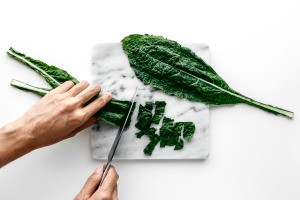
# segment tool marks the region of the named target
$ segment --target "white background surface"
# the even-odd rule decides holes
[[[270,114],[248,106],[241,105],[211,109],[211,155],[206,161],[140,161],[114,162],[120,176],[119,185],[119,197],[123,200],[177,199],[230,200],[250,199],[295,200],[300,199],[300,127],[298,115],[300,111],[300,81],[299,77],[300,57],[300,7],[298,1],[218,1],[155,1],[53,1],[10,1],[0,2],[0,126],[17,118],[39,99],[37,96],[17,90],[8,85],[12,77],[34,84],[46,86],[40,77],[30,70],[8,57],[5,53],[11,46],[34,57],[66,69],[77,78],[90,80],[90,60],[92,45],[101,42],[112,42],[119,41],[125,36],[131,33],[148,33],[160,35],[182,42],[203,42],[210,45],[212,66],[234,89],[255,99],[295,111],[296,117],[292,120]],[[55,145],[35,151],[0,169],[0,199],[42,199],[46,200],[61,199],[71,199],[78,193],[86,179],[95,168],[104,165],[91,159],[89,129],[85,131],[73,138]]]

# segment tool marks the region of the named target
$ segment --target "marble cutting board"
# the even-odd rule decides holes
[[[113,97],[122,100],[130,100],[134,93],[136,87],[139,86],[138,96],[136,100],[137,104],[131,119],[131,125],[123,134],[114,157],[115,160],[140,159],[204,159],[208,157],[209,153],[209,109],[207,105],[200,103],[196,103],[185,99],[181,99],[175,96],[171,96],[167,95],[161,91],[155,89],[148,85],[144,85],[140,80],[136,78],[134,72],[130,66],[126,55],[123,51],[120,43],[106,43],[93,46],[92,69],[93,83],[101,85],[102,91],[108,91],[112,93]],[[140,139],[136,137],[135,133],[139,131],[134,125],[137,121],[137,117],[139,104],[143,105],[147,101],[163,101],[167,103],[164,116],[172,118],[177,122],[191,121],[195,124],[196,128],[194,135],[191,141],[184,141],[184,148],[175,152],[173,147],[160,148],[158,143],[153,152],[151,157],[143,154],[143,150],[150,141],[148,137],[144,136]],[[91,141],[92,158],[99,160],[106,160],[118,129],[115,127],[103,122],[98,122],[92,126]],[[207,62],[209,62],[209,46],[202,44],[186,44],[185,46],[190,48],[199,56]],[[159,129],[161,122],[160,124],[152,127]]]

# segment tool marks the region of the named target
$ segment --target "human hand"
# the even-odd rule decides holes
[[[98,85],[90,84],[86,81],[82,81],[75,85],[72,81],[67,81],[47,94],[38,102],[29,109],[21,118],[17,120],[17,124],[22,124],[24,134],[29,138],[34,149],[37,148],[50,145],[75,135],[83,129],[95,123],[96,119],[91,116],[105,106],[111,99],[111,95],[108,93],[96,99],[92,102],[85,106],[83,105],[93,97],[100,93],[100,88]]]
[[[74,199],[75,200],[117,200],[118,198],[118,193],[117,182],[119,178],[119,176],[115,170],[114,166],[110,166],[109,170],[101,186],[99,186],[103,173],[103,169],[99,168],[97,168],[93,174],[88,178],[85,184],[79,193]]]

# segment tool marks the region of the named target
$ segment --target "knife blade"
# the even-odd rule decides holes
[[[126,118],[123,124],[119,129],[109,153],[106,165],[105,166],[103,174],[99,185],[101,186],[107,174],[114,156],[115,152],[117,148],[123,132],[125,128],[126,124],[129,119],[130,114],[132,110],[136,96],[137,96],[138,88],[139,87],[137,87],[131,101],[131,105],[126,117]]]

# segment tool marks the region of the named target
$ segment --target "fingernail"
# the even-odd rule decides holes
[[[75,84],[71,81],[69,80],[64,83],[66,84]]]
[[[94,173],[99,174],[102,172],[102,168],[96,168],[94,172]]]
[[[107,92],[106,92],[103,94],[109,98],[113,97],[112,96],[111,93]]]
[[[80,83],[86,85],[84,84],[88,84],[88,82],[86,80],[82,80],[81,82],[80,80]]]

